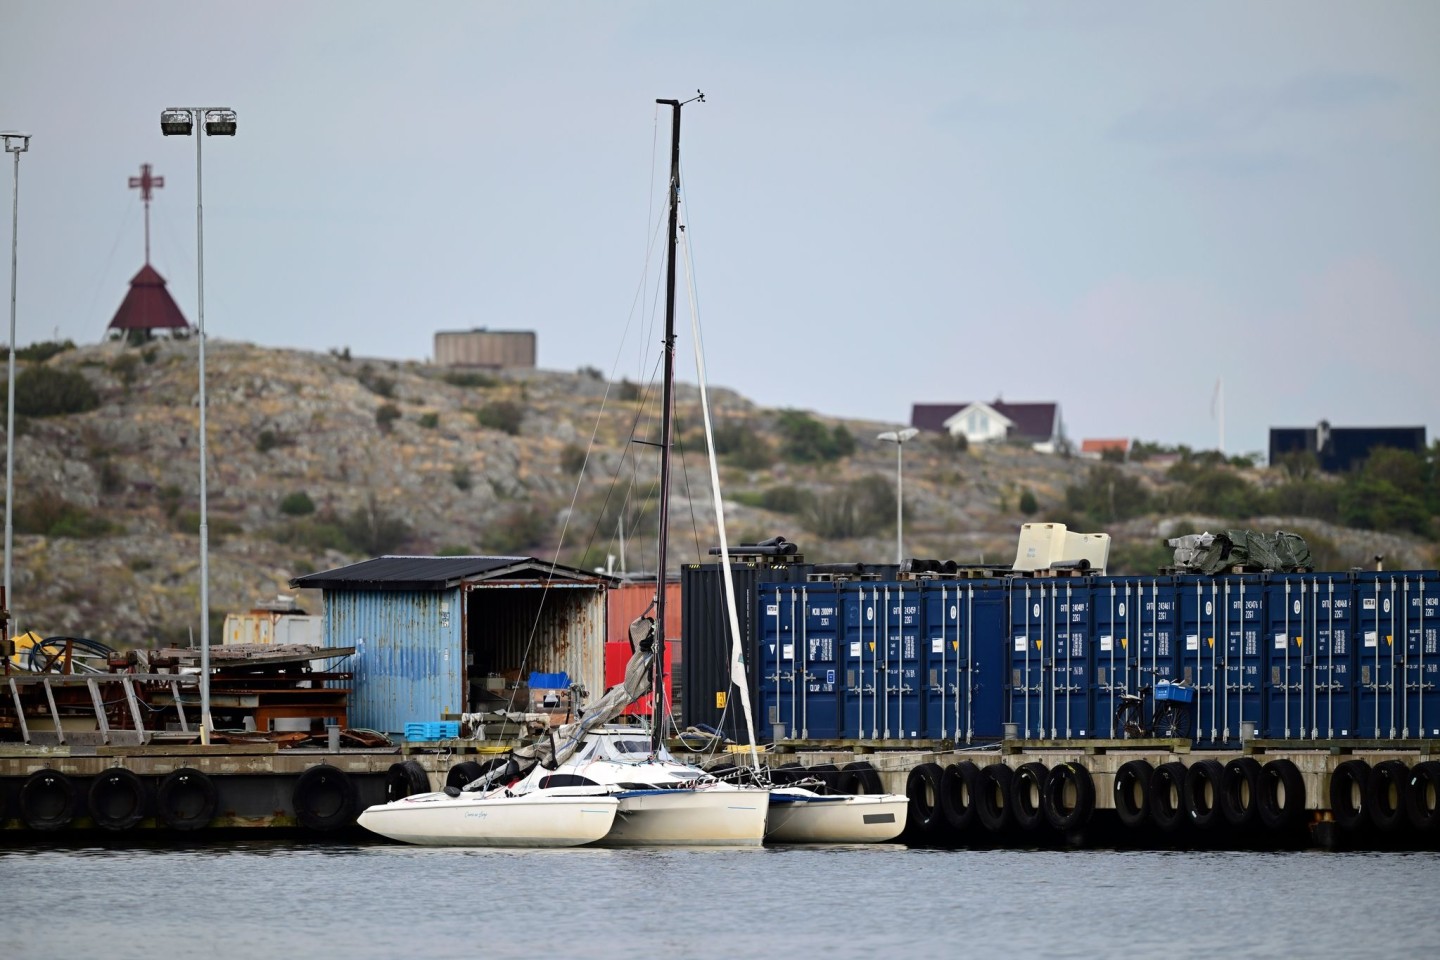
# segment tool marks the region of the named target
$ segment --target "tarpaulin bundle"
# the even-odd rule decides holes
[[[1190,535],[1168,541],[1176,550],[1176,566],[1202,573],[1215,574],[1239,567],[1247,571],[1301,572],[1313,569],[1312,555],[1304,539],[1296,534],[1278,530],[1274,535],[1245,530],[1228,530],[1217,534]]]

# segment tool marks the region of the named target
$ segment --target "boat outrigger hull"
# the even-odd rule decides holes
[[[561,794],[539,791],[525,795],[502,797],[465,793],[453,797],[445,793],[426,793],[367,808],[357,820],[366,829],[391,839],[419,845],[505,847],[571,847],[593,843],[604,838],[614,824],[620,803],[614,796]]]
[[[906,828],[909,799],[903,795],[887,794],[823,795],[798,787],[778,787],[771,790],[766,843],[881,843],[896,840]]]
[[[611,829],[602,842],[606,846],[760,846],[764,840],[768,810],[768,792],[762,789],[717,785],[709,788],[665,789],[629,791],[619,794],[619,810]]]

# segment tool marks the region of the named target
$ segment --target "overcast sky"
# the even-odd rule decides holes
[[[233,106],[239,134],[204,141],[206,327],[212,338],[397,359],[431,357],[436,330],[534,329],[542,368],[646,376],[659,259],[652,252],[668,160],[669,114],[654,99],[707,95],[684,111],[681,166],[710,379],[764,405],[902,423],[914,402],[1058,401],[1072,438],[1121,436],[1215,448],[1214,386],[1223,378],[1226,450],[1264,450],[1270,425],[1424,425],[1435,439],[1440,414],[1440,2],[1091,3],[895,2],[51,2],[0,0],[0,127],[34,134],[20,167],[17,344],[53,338],[98,342],[143,258],[141,202],[126,182],[147,161],[166,179],[152,206],[152,261],[193,323],[195,310],[195,140],[160,136],[158,113],[165,105]],[[692,380],[687,312],[682,308],[681,376]],[[13,165],[5,156],[3,195],[8,222]]]

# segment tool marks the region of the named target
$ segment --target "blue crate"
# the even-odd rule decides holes
[[[529,675],[528,686],[532,689],[554,689],[563,690],[569,687],[568,673],[564,672],[544,673],[532,671]]]
[[[423,722],[410,722],[405,725],[405,740],[412,742],[423,742],[457,738],[459,734],[459,721],[425,721]]]
[[[1154,690],[1154,700],[1159,701],[1168,701],[1189,704],[1195,701],[1195,688],[1179,684],[1162,682],[1155,685]]]

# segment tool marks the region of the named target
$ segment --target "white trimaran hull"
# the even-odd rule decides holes
[[[673,845],[690,846],[760,846],[765,835],[768,807],[768,790],[718,786],[710,789],[695,789],[638,791],[621,795],[618,816],[600,845],[609,846]]]
[[[905,829],[909,799],[903,795],[890,794],[820,795],[801,788],[776,787],[771,792],[766,839],[768,843],[870,843],[894,841]]]
[[[362,827],[393,840],[422,845],[442,846],[565,847],[593,843],[605,837],[615,822],[619,801],[610,795],[582,796],[538,792],[514,797],[484,797],[469,792],[454,798],[444,793],[426,793],[367,808],[357,820]]]

